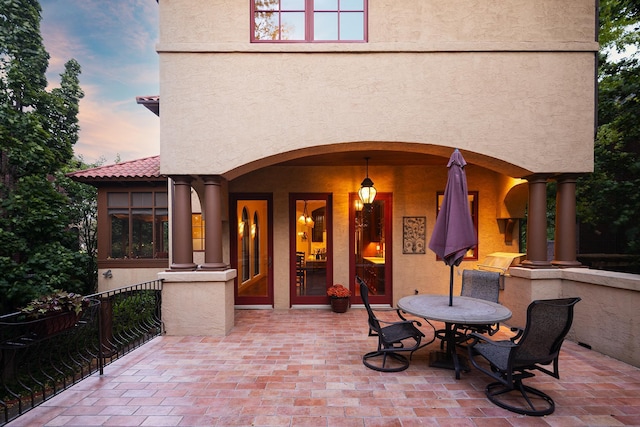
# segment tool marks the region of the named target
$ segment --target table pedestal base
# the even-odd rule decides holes
[[[454,370],[456,371],[456,379],[459,379],[459,375],[460,371],[468,372],[470,369],[467,363],[466,357],[457,354],[452,357],[448,352],[438,351],[434,351],[430,353],[429,360],[429,366],[432,367]]]

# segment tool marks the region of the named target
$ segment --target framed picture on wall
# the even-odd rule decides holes
[[[409,216],[407,217],[403,217],[403,254],[426,254],[426,216]]]

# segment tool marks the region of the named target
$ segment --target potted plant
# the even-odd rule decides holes
[[[340,284],[336,284],[328,288],[327,294],[330,298],[331,307],[333,311],[339,313],[343,313],[347,311],[350,305],[350,301],[351,291],[347,288]]]
[[[29,319],[42,320],[34,323],[35,328],[34,332],[39,335],[49,335],[71,327],[75,325],[84,307],[88,306],[89,300],[81,295],[76,293],[59,290],[54,290],[54,292],[34,299],[19,310]]]

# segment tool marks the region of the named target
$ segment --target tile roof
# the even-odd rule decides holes
[[[157,94],[152,96],[137,96],[136,101],[137,103],[144,106],[152,112],[158,116],[160,115],[160,98]]]
[[[155,156],[98,167],[90,169],[82,170],[67,174],[71,178],[77,181],[84,182],[111,181],[151,180],[156,181],[163,181],[166,179],[160,173],[160,155]]]

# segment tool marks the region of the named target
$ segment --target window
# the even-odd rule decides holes
[[[252,22],[252,42],[359,42],[366,41],[366,20],[367,0],[252,0],[251,4]]]
[[[194,251],[205,251],[204,241],[205,243],[205,229],[204,220],[201,213],[192,214],[192,242]]]
[[[166,191],[152,191],[141,192],[107,192],[107,210],[110,228],[110,241],[108,257],[112,259],[141,259],[168,258],[168,200]]]

